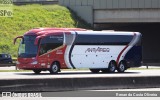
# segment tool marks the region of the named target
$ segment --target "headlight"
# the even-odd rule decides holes
[[[39,62],[35,61],[30,64],[39,64],[37,63]]]
[[[8,58],[11,58],[10,54],[9,56],[8,54]]]
[[[16,61],[16,64],[20,64],[20,62],[18,61]]]

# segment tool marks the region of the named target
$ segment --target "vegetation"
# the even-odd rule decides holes
[[[8,53],[15,57],[17,56],[17,53],[18,45],[13,45],[13,39],[17,36],[25,34],[23,33],[33,28],[42,27],[75,27],[86,28],[90,28],[89,25],[80,20],[77,16],[68,9],[64,7],[57,5],[24,5],[22,6],[13,6],[13,17],[0,17],[0,53]]]
[[[0,70],[0,72],[34,72],[31,70]]]

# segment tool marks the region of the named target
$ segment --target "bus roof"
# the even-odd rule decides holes
[[[134,35],[136,33],[137,34],[140,32],[129,32],[115,31],[86,31],[88,32],[84,31],[86,32],[82,31],[76,31],[77,33],[83,35],[83,34],[86,35],[84,34],[88,35],[86,34],[90,35],[88,34],[93,35]]]
[[[24,34],[25,35],[34,35],[38,36],[45,35],[45,36],[50,35],[55,35],[62,34],[64,32],[67,34],[75,34],[75,30],[77,34],[86,34],[90,35],[88,34],[93,35],[134,35],[134,33],[139,33],[137,32],[129,32],[115,31],[89,31],[85,29],[79,28],[34,28],[36,29],[32,29]]]
[[[86,31],[86,29],[78,28],[34,28],[36,29],[32,29],[25,33],[24,35],[40,35],[44,34],[42,35],[47,34],[54,31],[58,32],[67,31]]]

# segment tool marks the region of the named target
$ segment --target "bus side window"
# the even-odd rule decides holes
[[[40,55],[42,55],[46,53],[50,52],[55,49],[63,45],[63,35],[60,35],[56,36],[48,36],[42,39],[40,46],[39,56]]]
[[[39,55],[45,54],[46,52],[46,48],[45,50],[46,45],[45,44],[41,44],[40,46],[40,50]]]

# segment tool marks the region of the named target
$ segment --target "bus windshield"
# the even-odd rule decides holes
[[[24,36],[22,40],[21,41],[19,48],[18,55],[18,57],[25,58],[36,57],[38,48],[38,46],[34,44],[36,36]]]

